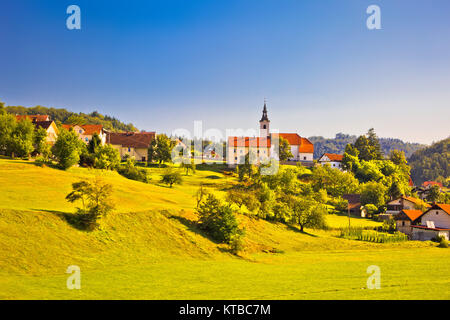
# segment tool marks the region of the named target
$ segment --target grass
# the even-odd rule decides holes
[[[296,228],[241,216],[237,217],[246,231],[244,252],[239,258],[229,253],[227,246],[213,242],[195,226],[194,195],[201,183],[220,196],[224,194],[224,190],[236,182],[235,178],[223,175],[220,166],[203,166],[195,175],[185,176],[183,185],[170,188],[159,183],[161,168],[153,167],[148,169],[152,179],[150,185],[126,179],[116,173],[74,168],[66,172],[46,167],[42,168],[25,161],[0,159],[0,299],[337,299],[449,299],[450,250],[441,248],[430,242],[374,243],[338,238],[338,231],[317,231],[308,229],[303,234]],[[102,229],[92,232],[80,231],[67,223],[63,214],[74,212],[74,207],[63,199],[71,188],[71,183],[80,179],[93,177],[98,174],[114,186],[114,198],[117,209],[102,221]],[[77,265],[81,268],[82,290],[67,290],[65,269],[70,265]],[[381,290],[365,290],[368,275],[365,270],[371,265],[378,265],[381,269]],[[330,215],[327,222],[335,229],[349,225],[347,216]],[[380,224],[370,220],[351,217],[352,226],[374,226]],[[417,276],[417,270],[430,270]]]

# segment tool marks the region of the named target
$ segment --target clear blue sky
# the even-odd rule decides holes
[[[175,128],[193,129],[193,120],[202,120],[205,128],[254,128],[260,118],[264,96],[268,99],[268,109],[272,127],[284,132],[297,132],[304,136],[320,135],[331,137],[338,132],[361,134],[374,126],[379,136],[400,138],[409,141],[428,143],[450,136],[450,1],[446,0],[291,0],[183,0],[137,1],[63,0],[47,1],[1,0],[0,8],[0,99],[10,105],[61,107],[78,112],[98,111],[135,124],[138,128],[170,133]],[[72,4],[80,5],[82,15],[82,31],[69,31],[66,27],[66,8]],[[367,30],[366,25],[366,8],[371,4],[380,5],[382,15],[382,30]]]

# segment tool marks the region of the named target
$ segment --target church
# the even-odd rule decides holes
[[[270,133],[270,121],[268,118],[266,102],[264,104],[262,117],[259,122],[260,132],[259,137],[240,137],[232,136],[228,137],[227,152],[227,162],[229,166],[233,166],[237,164],[242,164],[245,160],[245,156],[250,153],[255,164],[258,164],[271,158],[276,160],[278,152],[275,152],[274,148],[275,146],[273,142],[276,137],[280,137],[286,139],[289,143],[293,157],[288,160],[288,163],[301,163],[305,165],[312,165],[313,161],[314,145],[306,138],[301,137],[296,133]]]

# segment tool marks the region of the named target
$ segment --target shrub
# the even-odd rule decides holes
[[[161,182],[170,186],[171,189],[173,185],[174,184],[180,184],[182,183],[182,179],[181,174],[177,171],[173,170],[172,168],[167,168],[162,176]]]
[[[126,164],[123,166],[119,168],[118,172],[126,178],[146,183],[149,183],[151,179],[148,175],[146,170],[142,168],[139,168],[135,166],[135,160],[132,158],[127,158]]]
[[[208,232],[212,238],[222,243],[228,243],[238,241],[232,237],[243,235],[241,230],[239,228],[238,222],[230,206],[222,204],[213,194],[209,194],[205,200],[199,206],[197,210],[199,217],[199,221],[200,227]]]
[[[449,247],[448,244],[447,240],[443,237],[442,238],[440,241],[439,247],[442,248],[447,248]]]
[[[113,170],[117,168],[120,163],[120,156],[118,150],[114,148],[111,145],[107,144],[103,146],[100,145],[96,147],[94,164],[95,168],[100,169]]]
[[[66,196],[66,200],[72,203],[76,201],[81,201],[82,205],[82,208],[77,208],[77,212],[71,219],[74,224],[83,229],[90,231],[96,229],[99,225],[99,219],[102,217],[107,215],[114,207],[111,200],[112,185],[105,183],[98,177],[92,181],[80,181],[72,184],[72,192]]]
[[[58,137],[52,151],[56,157],[59,165],[63,169],[67,169],[78,163],[80,159],[80,155],[86,147],[83,142],[79,140],[77,135],[72,129],[69,131],[62,129],[59,133]]]

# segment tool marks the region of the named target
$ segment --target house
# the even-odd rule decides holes
[[[78,136],[80,140],[87,144],[91,141],[94,134],[97,133],[101,140],[101,144],[104,145],[106,142],[106,137],[107,135],[106,130],[104,130],[102,125],[93,125],[91,124],[83,125],[63,124],[62,127],[63,128],[67,130],[73,129],[74,131]]]
[[[326,165],[328,165],[333,168],[338,168],[336,169],[342,170],[342,165],[343,155],[330,153],[325,153],[319,158],[318,163],[323,166]]]
[[[397,230],[407,235],[411,238],[412,236],[412,226],[417,224],[420,220],[419,217],[424,213],[420,210],[409,210],[405,209],[400,211],[400,213],[395,216],[395,218]]]
[[[58,133],[58,129],[55,122],[51,120],[49,116],[47,115],[16,115],[16,121],[24,121],[22,120],[29,119],[34,125],[36,130],[40,128],[42,128],[47,131],[47,136],[46,140],[48,144],[54,145],[56,141]]]
[[[361,195],[359,194],[345,194],[342,198],[348,201],[348,210],[351,215],[359,216],[363,216],[361,201]]]
[[[450,240],[450,204],[435,204],[422,214],[418,219],[420,219],[420,224],[412,226],[412,240],[419,240],[423,241],[428,240],[432,240],[442,235],[445,239]]]
[[[156,136],[156,132],[131,132],[119,133],[109,132],[106,139],[107,143],[112,145],[112,147],[116,148],[119,152],[121,159],[124,160],[128,157],[134,157],[138,161],[148,161],[148,149]]]
[[[227,162],[230,167],[240,163],[244,163],[245,156],[249,154],[256,164],[272,159],[278,159],[277,152],[274,150],[275,146],[274,142],[276,139],[283,138],[289,142],[291,151],[293,157],[288,161],[310,165],[313,163],[314,145],[307,139],[300,136],[296,133],[270,133],[270,120],[268,119],[266,102],[264,104],[262,117],[259,122],[260,126],[260,132],[259,137],[243,137],[229,136],[227,142]]]
[[[419,207],[425,205],[426,207],[430,207],[430,206],[419,199],[407,196],[402,196],[398,198],[393,200],[392,200],[387,203],[387,209],[386,214],[395,215],[399,214],[401,210],[415,210]]]
[[[427,189],[429,189],[436,185],[441,189],[443,189],[443,187],[442,183],[434,181],[425,181],[422,186]]]

